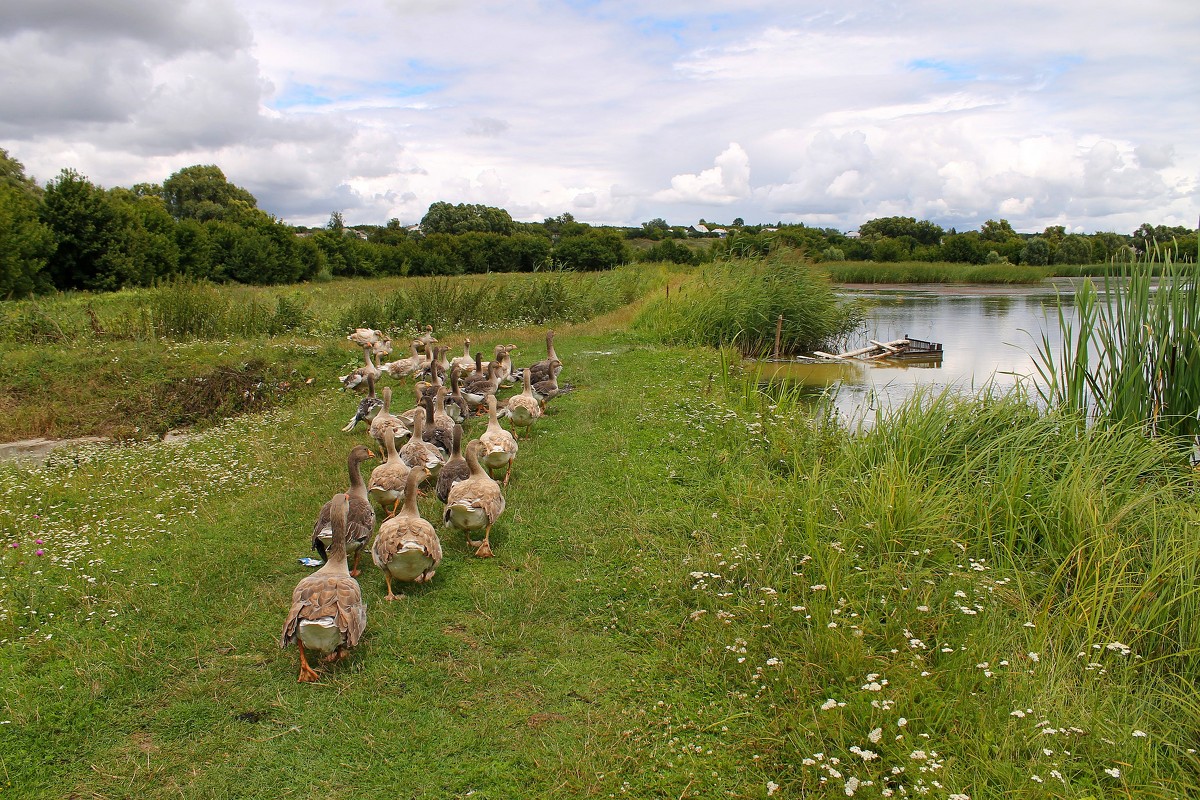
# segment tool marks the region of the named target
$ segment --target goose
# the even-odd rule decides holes
[[[499,387],[499,381],[498,374],[499,366],[493,362],[489,366],[487,372],[489,377],[469,382],[462,387],[462,394],[469,403],[477,407],[481,406],[485,403],[488,396],[494,396]]]
[[[410,356],[380,365],[380,369],[385,372],[391,377],[398,380],[413,374],[419,370],[425,362],[425,358],[418,351],[419,340],[413,340],[410,344]]]
[[[555,368],[558,364],[557,359],[552,359],[550,363],[549,377],[545,379],[532,384],[532,391],[538,399],[543,411],[547,401],[556,397],[562,392],[557,381],[557,372]]]
[[[451,449],[452,428],[453,424],[445,414],[441,415],[441,427],[437,423],[437,417],[434,398],[424,397],[421,403],[421,408],[424,412],[421,436],[422,440],[437,449],[444,459],[445,455]]]
[[[534,422],[543,415],[541,403],[532,391],[531,376],[530,370],[523,370],[523,392],[509,398],[507,403],[508,415],[514,430],[521,429],[530,437]]]
[[[361,347],[370,347],[374,356],[384,356],[390,353],[392,349],[391,339],[378,330],[366,328],[358,328],[351,334],[347,336],[348,340]]]
[[[375,417],[383,406],[383,401],[375,395],[375,378],[368,374],[367,379],[368,391],[367,396],[360,401],[355,414],[347,425],[341,429],[343,433],[352,431],[361,420],[370,423]]]
[[[470,473],[469,465],[463,456],[461,447],[462,425],[455,424],[452,437],[452,446],[450,456],[440,471],[436,486],[436,495],[442,503],[446,503],[451,488],[458,482],[468,477]]]
[[[353,564],[349,574],[355,578],[359,573],[358,564],[362,549],[374,530],[375,516],[360,469],[360,463],[375,456],[366,446],[360,444],[351,449],[348,459],[348,467],[350,486],[345,494],[349,504],[344,552],[349,556],[353,556]],[[332,504],[328,501],[321,509],[313,529],[312,548],[317,551],[323,561],[328,562],[327,551],[334,534],[331,520]]]
[[[505,468],[502,485],[507,486],[518,449],[517,443],[513,435],[499,424],[497,413],[497,402],[494,395],[489,395],[487,399],[489,418],[487,429],[479,438],[481,452],[480,460],[489,473],[501,468]]]
[[[381,377],[382,371],[371,361],[372,348],[368,346],[363,348],[365,365],[339,378],[343,388],[361,391],[366,388],[366,380],[368,375],[377,380]]]
[[[546,341],[547,358],[535,363],[525,369],[532,370],[531,381],[535,383],[550,378],[551,362],[556,360],[559,362],[552,368],[555,378],[562,371],[562,362],[558,358],[553,345],[554,333],[553,329],[547,329]]]
[[[475,367],[475,360],[470,351],[471,339],[467,338],[464,342],[464,351],[463,355],[455,358],[450,361],[451,367],[456,366],[461,370],[468,371]]]
[[[386,451],[386,446],[384,438],[384,431],[390,431],[394,439],[402,440],[409,435],[409,429],[399,417],[391,413],[390,408],[392,396],[392,387],[385,387],[382,392],[382,405],[371,422],[369,430],[370,436],[380,443],[381,450]]]
[[[425,410],[422,406],[415,409],[413,433],[409,441],[399,451],[400,459],[411,468],[418,466],[424,466],[432,477],[436,478],[444,460],[442,453],[437,447],[423,440],[423,433],[425,426]]]
[[[438,343],[438,341],[433,334],[433,325],[425,325],[423,334],[419,337],[420,347],[419,349],[423,352],[428,352],[430,345]]]
[[[486,379],[487,375],[487,370],[482,361],[482,353],[478,351],[475,355],[473,368],[469,371],[465,371],[463,378],[464,383],[469,383],[476,380]]]
[[[510,385],[516,379],[515,368],[511,357],[511,353],[517,351],[517,346],[513,344],[497,346],[493,360],[499,364],[498,376],[502,384]]]
[[[448,414],[445,407],[445,388],[441,387],[433,398],[426,400],[426,440],[432,443],[445,453],[448,453],[451,449],[454,421]]]
[[[387,428],[383,433],[387,457],[386,461],[373,469],[367,481],[367,489],[369,498],[379,505],[387,518],[394,516],[405,497],[405,487],[411,468],[401,460],[395,446],[394,432]]]
[[[449,490],[442,520],[444,524],[466,532],[468,545],[477,548],[476,557],[486,558],[494,555],[490,547],[490,530],[505,508],[505,502],[500,485],[486,473],[479,461],[480,446],[478,440],[474,440],[466,447],[466,458],[469,468],[469,476],[453,485]],[[471,539],[471,531],[485,530],[483,541],[477,543]]]
[[[446,413],[455,423],[460,423],[470,417],[470,409],[465,397],[462,395],[459,380],[460,369],[452,365],[450,374],[451,386],[451,393],[445,397],[444,403]]]
[[[326,504],[330,509],[332,532],[326,563],[314,573],[301,579],[293,591],[291,606],[281,632],[280,647],[285,648],[296,642],[300,656],[299,682],[316,682],[320,677],[307,661],[305,647],[325,655],[325,661],[338,661],[346,657],[349,649],[358,643],[366,627],[366,606],[362,598],[360,586],[347,569],[346,547],[349,521],[349,498],[344,494],[337,494]]]
[[[419,484],[429,476],[424,467],[416,466],[409,473],[404,492],[405,500],[402,510],[382,523],[371,548],[372,560],[383,572],[388,591],[385,600],[391,601],[405,597],[393,593],[392,580],[423,583],[432,579],[442,558],[442,550],[440,540],[433,525],[421,516],[418,508]]]

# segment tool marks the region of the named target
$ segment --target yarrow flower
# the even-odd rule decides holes
[[[1119,778],[1121,774],[1120,768],[1113,767],[1111,768],[1107,768],[1103,771],[1114,778]]]

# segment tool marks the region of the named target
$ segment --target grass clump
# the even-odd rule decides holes
[[[730,346],[752,355],[773,351],[779,316],[783,318],[780,340],[780,354],[794,354],[829,346],[850,334],[864,318],[861,307],[838,298],[826,278],[793,251],[779,250],[763,259],[742,259],[703,267],[674,294],[648,302],[635,325],[659,341],[671,344]]]
[[[1100,293],[1091,279],[1085,280],[1076,293],[1077,322],[1073,322],[1060,306],[1059,322],[1064,338],[1057,352],[1044,335],[1037,351],[1038,390],[1044,401],[1100,423],[1143,426],[1151,434],[1196,442],[1200,432],[1200,268],[1194,263],[1168,261],[1164,264],[1146,264],[1132,270],[1126,278],[1106,276]]]
[[[826,262],[821,264],[834,282],[841,283],[876,284],[945,283],[1024,284],[1038,284],[1052,273],[1046,268],[1021,265],[1001,264],[978,265],[946,262]]]

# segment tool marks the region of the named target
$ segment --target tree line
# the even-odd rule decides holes
[[[1016,233],[1006,220],[988,220],[979,231],[960,232],[906,216],[868,220],[853,234],[799,224],[747,225],[739,218],[729,225],[672,226],[658,218],[636,227],[591,226],[567,213],[532,223],[515,222],[504,208],[435,201],[417,226],[404,226],[395,218],[383,225],[347,226],[337,211],[322,228],[291,226],[260,209],[252,193],[229,182],[215,164],[183,167],[161,183],[104,189],[70,168],[42,186],[25,175],[24,167],[0,147],[0,299],[61,290],[105,291],[149,285],[173,275],[228,283],[275,284],[353,276],[396,275],[410,276],[533,271],[544,269],[600,270],[640,260],[696,264],[717,258],[763,255],[780,246],[800,250],[814,260],[933,261],[1043,265],[1124,261],[1162,245],[1176,246],[1180,258],[1196,254],[1196,233],[1187,229],[1144,224],[1134,233],[1068,234],[1062,225],[1034,235]]]

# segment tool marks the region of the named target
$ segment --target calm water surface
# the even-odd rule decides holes
[[[1035,354],[1044,333],[1057,349],[1061,341],[1058,318],[1060,303],[1072,318],[1075,284],[1071,279],[1056,279],[1034,286],[958,285],[933,284],[897,287],[845,287],[845,295],[865,299],[871,304],[865,327],[846,344],[847,350],[867,345],[870,339],[885,342],[907,336],[943,344],[944,355],[940,363],[909,365],[901,363],[788,365],[780,378],[797,381],[817,391],[834,390],[839,413],[852,419],[879,406],[891,407],[910,396],[918,387],[942,388],[949,387],[970,392],[989,385],[1002,391],[1035,374]]]

